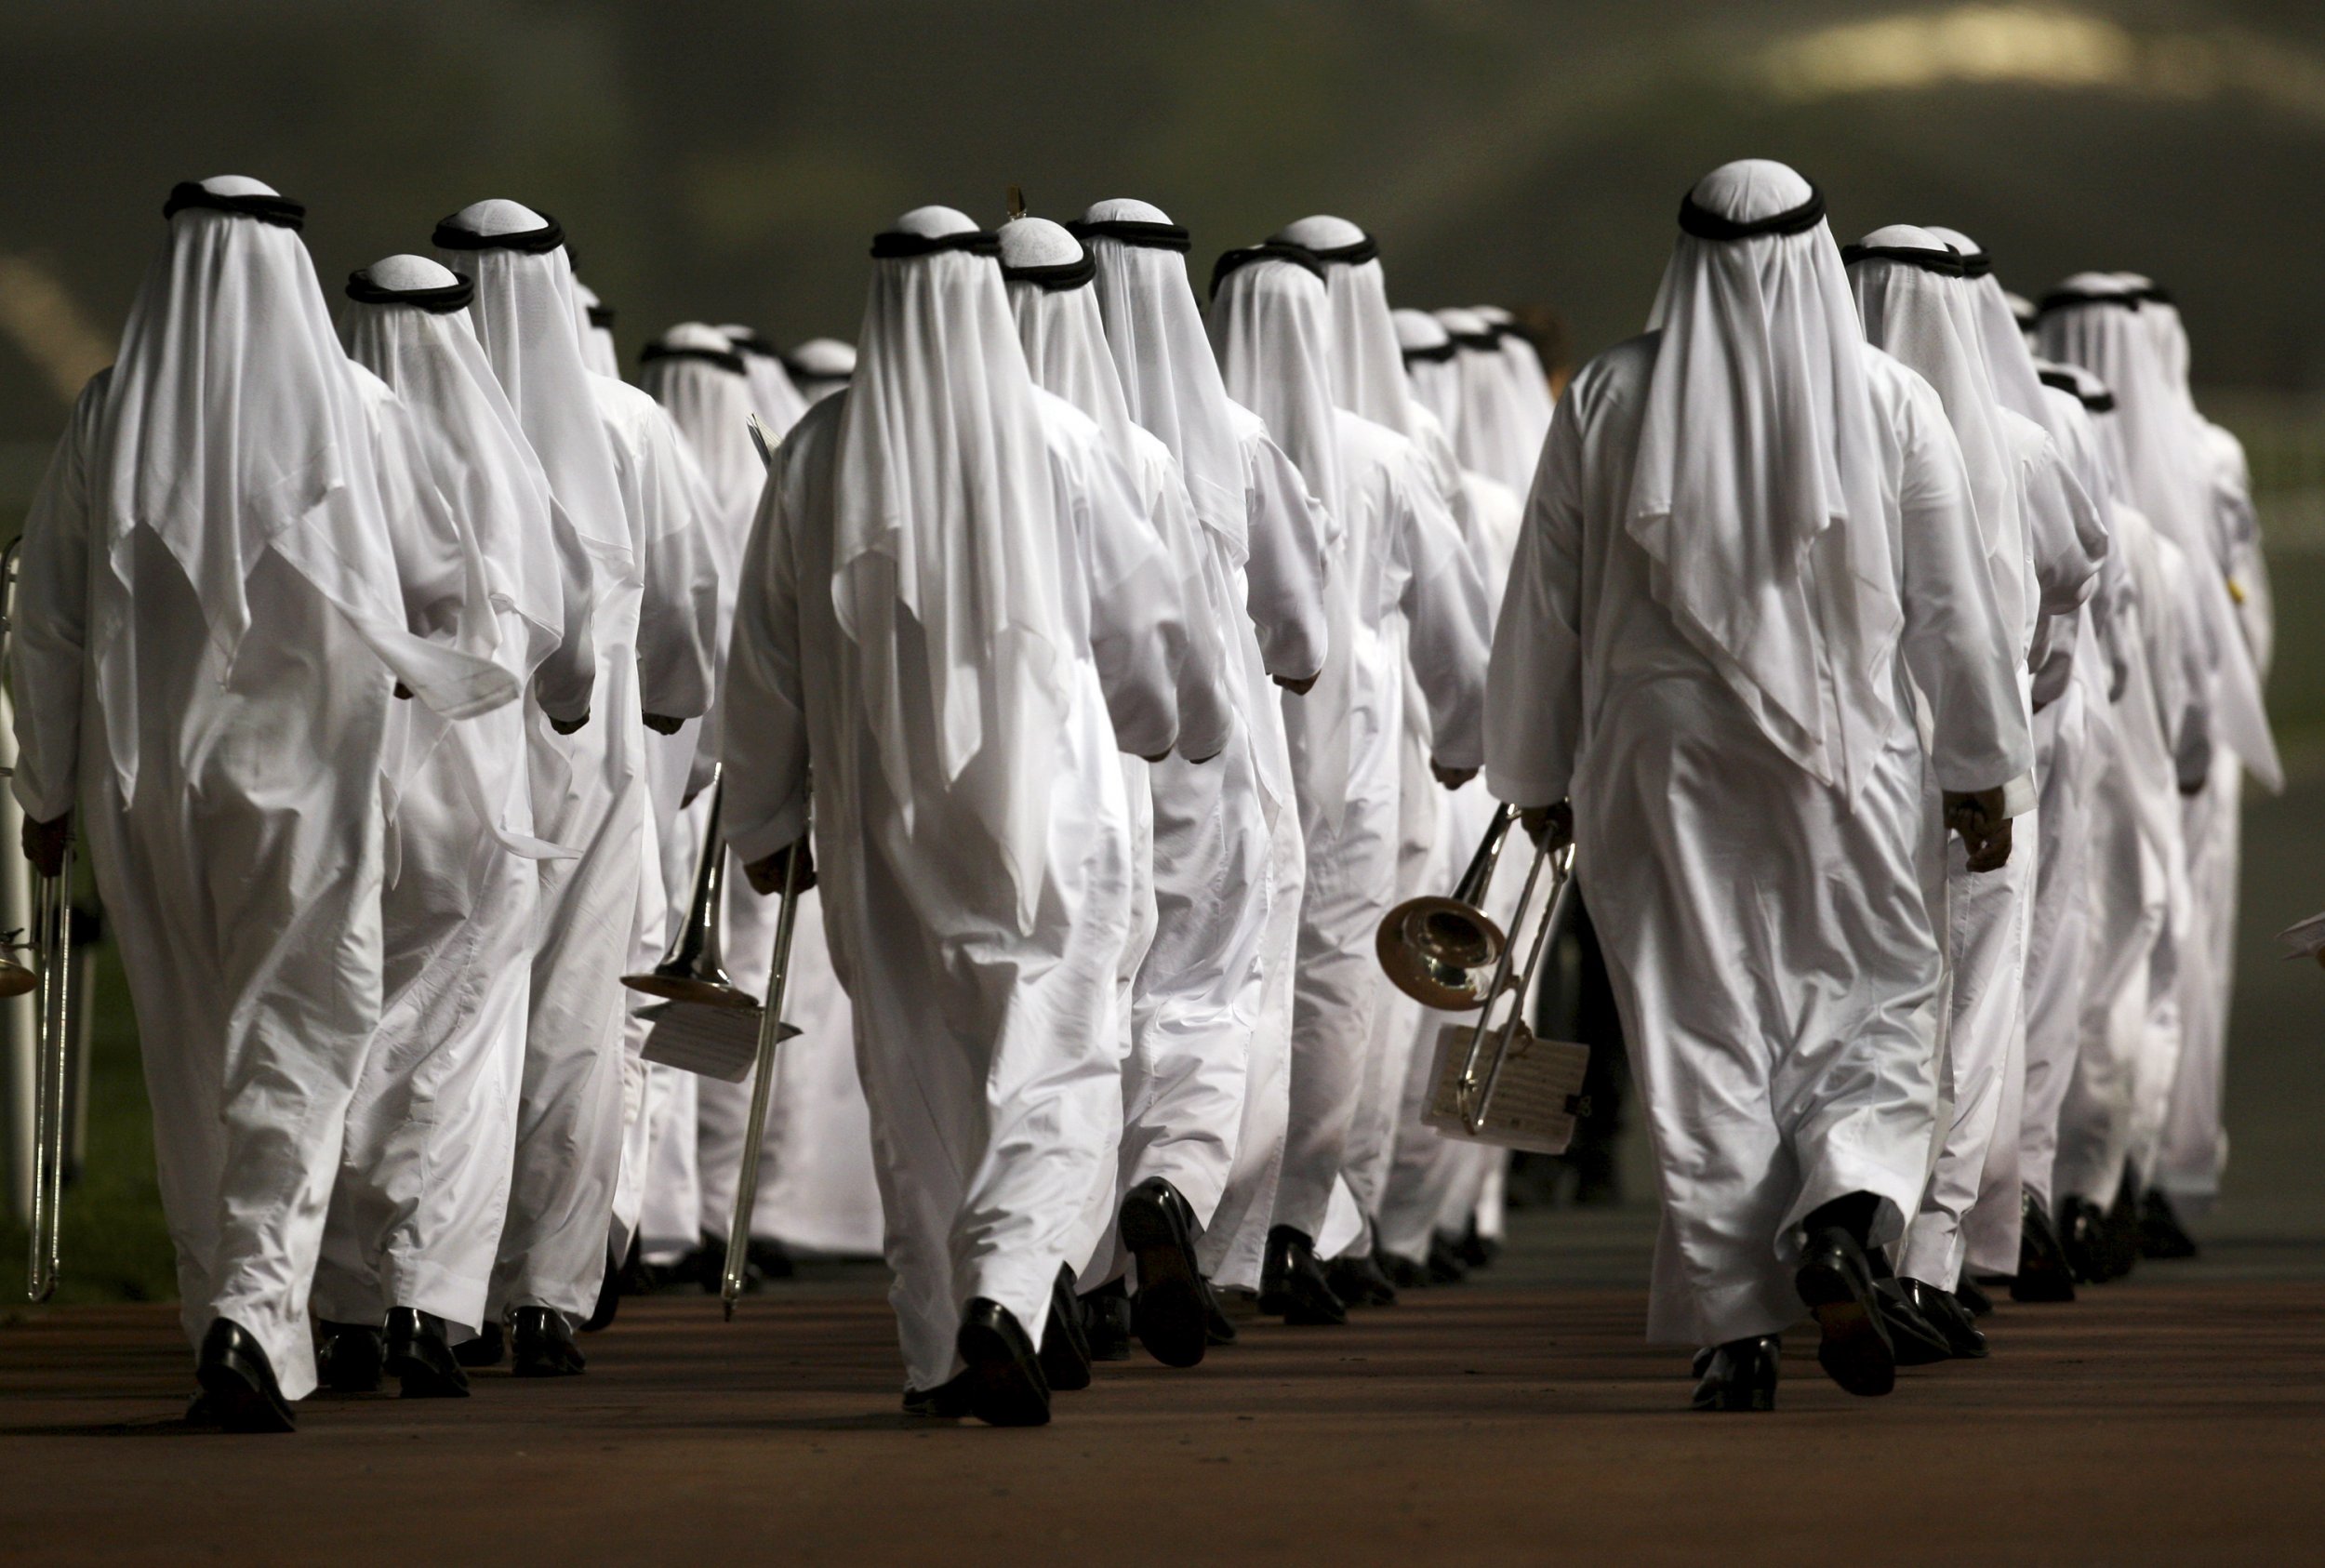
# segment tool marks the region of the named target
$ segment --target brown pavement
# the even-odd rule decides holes
[[[1528,1216],[1508,1265],[1466,1286],[1421,1292],[1338,1331],[1245,1322],[1242,1343],[1182,1374],[1143,1361],[1100,1368],[1095,1389],[1061,1398],[1049,1429],[1010,1432],[902,1419],[888,1313],[868,1271],[754,1296],[730,1326],[709,1297],[662,1297],[628,1304],[614,1329],[585,1340],[592,1370],[582,1379],[528,1383],[484,1373],[467,1402],[319,1398],[302,1404],[297,1437],[232,1438],[179,1428],[188,1364],[167,1308],[83,1308],[0,1317],[0,1560],[48,1563],[112,1560],[383,1562],[813,1561],[1402,1562],[2236,1562],[2315,1561],[2325,1519],[2325,1284],[2315,1242],[2224,1248],[2229,1260],[2154,1266],[2071,1307],[2001,1307],[1991,1362],[1909,1371],[1888,1400],[1853,1401],[1817,1374],[1808,1332],[1791,1335],[1776,1415],[1710,1416],[1688,1413],[1685,1356],[1641,1344],[1641,1292],[1588,1279],[1636,1271],[1645,1220]]]

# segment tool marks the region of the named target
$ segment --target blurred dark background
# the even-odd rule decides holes
[[[2325,4],[2318,0],[2072,0],[2038,6],[1860,0],[1196,0],[803,4],[789,0],[6,0],[0,19],[0,533],[11,534],[80,380],[108,360],[175,180],[230,171],[258,176],[310,204],[307,235],[326,286],[386,252],[425,248],[435,219],[482,196],[515,196],[565,222],[584,276],[615,308],[626,364],[646,336],[681,318],[749,321],[780,340],[854,332],[870,234],[905,207],[941,201],[995,221],[1015,181],[1035,212],[1061,219],[1107,195],[1149,198],[1195,232],[1195,265],[1307,212],[1340,212],[1375,232],[1400,304],[1543,303],[1563,313],[1583,356],[1638,330],[1653,296],[1681,192],[1707,168],[1742,154],[1787,159],[1825,187],[1841,239],[1890,221],[1946,222],[1986,245],[2007,284],[2027,294],[2084,267],[2147,271],[2176,289],[2194,336],[2200,400],[2252,447],[2284,622],[2272,701],[2296,776],[2294,794],[2252,817],[2231,1120],[2243,1142],[2230,1193],[2315,1202],[2325,1169],[2302,1108],[2325,1096],[2325,1060],[2308,1021],[2325,979],[2272,966],[2270,932],[2325,904],[2324,776],[2325,634],[2305,614],[2325,596]],[[161,1292],[132,1026],[113,983],[100,1007],[91,1150],[120,1203],[80,1202],[68,1244],[125,1291]]]

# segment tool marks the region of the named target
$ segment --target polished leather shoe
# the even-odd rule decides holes
[[[1084,1331],[1083,1307],[1074,1291],[1075,1274],[1070,1268],[1062,1265],[1054,1282],[1040,1355],[1042,1368],[1050,1387],[1056,1391],[1075,1391],[1088,1388],[1092,1380],[1092,1358]]]
[[[1168,1180],[1150,1176],[1136,1185],[1124,1197],[1119,1214],[1119,1235],[1136,1261],[1136,1287],[1131,1297],[1133,1331],[1150,1355],[1165,1365],[1183,1368],[1200,1364],[1205,1351],[1208,1299],[1195,1255],[1192,1213],[1185,1199]]]
[[[1974,1319],[1982,1319],[1993,1315],[1994,1306],[1992,1299],[1981,1282],[1965,1274],[1959,1282],[1953,1295],[1958,1303]]]
[[[907,1416],[926,1419],[957,1420],[968,1417],[972,1413],[969,1391],[969,1374],[964,1372],[933,1389],[907,1389],[903,1396],[903,1412]]]
[[[599,1333],[611,1326],[617,1317],[621,1299],[625,1295],[644,1294],[651,1290],[651,1276],[642,1261],[639,1242],[633,1236],[626,1257],[608,1256],[598,1296],[591,1311],[579,1326],[583,1333]]]
[[[1976,1326],[1973,1314],[1955,1294],[1920,1281],[1908,1279],[1901,1282],[1906,1295],[1920,1316],[1944,1337],[1952,1357],[1968,1360],[1984,1359],[1989,1354],[1986,1336]]]
[[[342,1322],[317,1319],[320,1340],[316,1352],[317,1376],[321,1386],[336,1393],[357,1394],[374,1392],[380,1389],[384,1367],[383,1331],[377,1324]]]
[[[988,1425],[1011,1427],[1045,1425],[1050,1419],[1050,1390],[1032,1343],[1016,1318],[1005,1308],[985,1297],[974,1297],[966,1304],[955,1345],[963,1363],[970,1413]]]
[[[1282,1317],[1289,1326],[1323,1326],[1343,1324],[1347,1322],[1346,1307],[1331,1287],[1316,1257],[1311,1238],[1295,1227],[1278,1225],[1269,1231],[1258,1305],[1262,1314]]]
[[[477,1336],[453,1348],[453,1357],[462,1367],[473,1369],[496,1367],[501,1363],[506,1352],[506,1336],[501,1323],[497,1320],[485,1322]]]
[[[403,1398],[466,1398],[470,1393],[469,1378],[452,1353],[443,1319],[401,1306],[389,1312],[386,1332],[386,1369],[399,1376]]]
[[[546,1307],[527,1306],[515,1309],[511,1315],[512,1373],[518,1377],[548,1377],[580,1375],[586,1368],[586,1359],[576,1344],[562,1314]]]
[[[209,1413],[225,1431],[239,1433],[292,1432],[297,1427],[290,1406],[283,1396],[269,1360],[256,1337],[230,1319],[215,1319],[205,1335],[198,1356],[196,1377]]]
[[[1821,1337],[1817,1359],[1828,1376],[1849,1393],[1868,1397],[1886,1395],[1894,1388],[1895,1354],[1880,1315],[1865,1253],[1856,1239],[1843,1227],[1828,1226],[1810,1234],[1795,1276],[1796,1290],[1817,1322]]]
[[[191,1428],[215,1429],[220,1428],[220,1421],[206,1392],[198,1388],[189,1400],[182,1417],[183,1424]]]
[[[2046,1207],[2031,1190],[2022,1191],[2021,1251],[2017,1271],[2008,1290],[2013,1300],[2021,1303],[2072,1302],[2075,1298],[2074,1278],[2061,1239]]]
[[[2059,1200],[2058,1229],[2061,1248],[2076,1282],[2093,1284],[2106,1282],[2113,1277],[2107,1268],[2105,1213],[2090,1201],[2071,1195]]]
[[[1502,1242],[1482,1235],[1476,1218],[1472,1216],[1464,1234],[1455,1244],[1455,1254],[1463,1264],[1472,1271],[1488,1269],[1496,1261],[1502,1250]]]
[[[1694,1361],[1699,1379],[1690,1402],[1694,1410],[1723,1412],[1772,1412],[1779,1372],[1781,1345],[1777,1335],[1764,1335],[1735,1340],[1698,1352]]]
[[[1324,1267],[1325,1278],[1335,1294],[1349,1308],[1393,1306],[1397,1300],[1397,1290],[1371,1255],[1350,1254],[1330,1260]]]
[[[1914,1304],[1904,1282],[1893,1278],[1876,1282],[1877,1305],[1890,1337],[1896,1364],[1903,1367],[1932,1364],[1950,1359],[1954,1353],[1946,1335],[1923,1315]]]
[[[1384,1274],[1394,1287],[1400,1291],[1422,1289],[1430,1282],[1426,1263],[1383,1249],[1375,1255]]]
[[[2106,1212],[2105,1227],[2106,1258],[2113,1278],[2128,1277],[2141,1260],[2140,1188],[2133,1173],[2127,1167],[2115,1198]]]
[[[1113,1280],[1081,1297],[1085,1345],[1093,1362],[1117,1362],[1131,1360],[1133,1351],[1131,1307],[1125,1280]]]
[[[1441,1234],[1432,1233],[1426,1266],[1428,1283],[1434,1285],[1452,1284],[1465,1282],[1468,1269],[1462,1261],[1453,1239]]]
[[[2142,1195],[2138,1224],[2138,1249],[2141,1256],[2149,1259],[2191,1259],[2199,1255],[2198,1243],[2181,1224],[2167,1195],[2158,1189],[2149,1189]]]
[[[1217,1289],[1207,1277],[1204,1282],[1205,1313],[1205,1331],[1207,1344],[1214,1347],[1232,1346],[1239,1340],[1239,1331],[1226,1311]]]

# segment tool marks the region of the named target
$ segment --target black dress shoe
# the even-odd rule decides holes
[[[633,1235],[627,1259],[609,1255],[597,1298],[591,1312],[579,1326],[584,1333],[599,1333],[611,1326],[617,1316],[622,1296],[626,1294],[644,1294],[640,1290],[625,1290],[625,1281],[647,1281],[648,1273],[641,1260],[639,1242]]]
[[[752,1238],[747,1244],[747,1260],[758,1282],[793,1278],[797,1270],[796,1261],[783,1243],[771,1238]],[[722,1244],[718,1268],[724,1269],[724,1248]]]
[[[2022,1303],[2072,1302],[2075,1298],[2074,1278],[2062,1241],[2047,1209],[2030,1189],[2022,1193],[2022,1242],[2018,1269],[2009,1289],[2012,1300]]]
[[[386,1332],[386,1366],[399,1377],[403,1398],[466,1398],[470,1393],[469,1379],[451,1351],[443,1319],[413,1309],[398,1307],[389,1312]]]
[[[2181,1224],[2165,1192],[2150,1188],[2142,1195],[2138,1225],[2138,1248],[2141,1257],[2152,1259],[2191,1259],[2199,1255],[2198,1243]]]
[[[383,1335],[379,1325],[317,1320],[320,1341],[316,1353],[318,1381],[333,1392],[352,1394],[373,1392],[380,1389],[384,1365]]]
[[[1050,1390],[1032,1343],[1013,1313],[989,1298],[976,1297],[967,1302],[955,1344],[963,1363],[970,1414],[990,1426],[1042,1426],[1050,1420]]]
[[[1397,1300],[1397,1290],[1371,1255],[1350,1254],[1330,1260],[1324,1267],[1325,1278],[1335,1294],[1349,1308],[1393,1306]]]
[[[2068,1196],[2059,1200],[2058,1230],[2061,1248],[2075,1281],[2083,1283],[2103,1283],[2112,1278],[2107,1266],[2105,1215],[2095,1203],[2079,1197]]]
[[[1081,1297],[1085,1347],[1093,1362],[1115,1362],[1132,1359],[1132,1318],[1126,1281],[1113,1280]]]
[[[1461,1259],[1453,1239],[1440,1233],[1432,1233],[1426,1266],[1428,1284],[1437,1285],[1460,1283],[1467,1280],[1468,1269]]]
[[[182,1417],[183,1424],[191,1428],[213,1429],[221,1427],[219,1415],[211,1404],[206,1392],[198,1388],[189,1400]]]
[[[1973,1315],[1956,1295],[1922,1282],[1909,1279],[1901,1282],[1907,1296],[1920,1315],[1944,1336],[1952,1357],[1968,1360],[1984,1359],[1989,1354],[1986,1336],[1976,1326]]]
[[[1772,1412],[1780,1366],[1780,1340],[1775,1335],[1737,1339],[1697,1353],[1695,1361],[1699,1379],[1691,1399],[1692,1408],[1701,1411]]]
[[[933,1389],[908,1389],[903,1395],[903,1411],[907,1416],[928,1419],[957,1420],[968,1417],[972,1413],[969,1392],[969,1374],[964,1372]]]
[[[297,1427],[290,1406],[283,1396],[269,1359],[254,1335],[231,1320],[222,1317],[214,1321],[206,1334],[198,1355],[196,1377],[209,1412],[225,1431],[239,1433],[292,1432]]]
[[[1959,1305],[1973,1318],[1980,1319],[1993,1315],[1994,1306],[1991,1297],[1980,1282],[1965,1275],[1960,1282],[1952,1294]]]
[[[1206,1278],[1203,1282],[1204,1287],[1206,1343],[1214,1347],[1231,1346],[1237,1343],[1240,1333],[1226,1312],[1216,1286]]]
[[[1043,1371],[1052,1389],[1071,1392],[1088,1388],[1092,1380],[1092,1358],[1083,1327],[1083,1309],[1074,1290],[1075,1277],[1072,1269],[1062,1265],[1054,1282],[1040,1356]]]
[[[1868,1397],[1889,1394],[1894,1387],[1895,1354],[1881,1319],[1864,1250],[1852,1233],[1838,1225],[1811,1232],[1794,1280],[1797,1291],[1816,1320],[1820,1330],[1819,1363],[1834,1382],[1852,1394]]]
[[[1893,1278],[1876,1282],[1877,1304],[1889,1335],[1897,1366],[1911,1366],[1932,1364],[1950,1359],[1954,1353],[1946,1335],[1925,1317],[1912,1300],[1904,1282]]]
[[[1280,1225],[1271,1228],[1268,1239],[1258,1305],[1262,1314],[1282,1317],[1289,1326],[1320,1326],[1344,1324],[1347,1320],[1345,1305],[1333,1291],[1315,1256],[1312,1239],[1296,1228]]]
[[[2140,1195],[2142,1189],[2134,1173],[2127,1166],[2114,1201],[2106,1211],[2105,1229],[2107,1264],[2114,1279],[2130,1275],[2140,1260]]]
[[[518,1377],[549,1377],[580,1375],[586,1368],[586,1359],[577,1346],[562,1314],[546,1307],[527,1306],[515,1309],[511,1315],[512,1373]]]
[[[1502,1250],[1502,1242],[1482,1234],[1476,1219],[1472,1216],[1464,1234],[1455,1244],[1455,1254],[1468,1269],[1474,1271],[1488,1269],[1496,1261]]]
[[[1131,1297],[1133,1330],[1149,1353],[1165,1365],[1183,1368],[1199,1364],[1204,1355],[1209,1302],[1195,1255],[1191,1209],[1178,1190],[1163,1177],[1149,1177],[1136,1184],[1123,1199],[1119,1215],[1119,1234],[1136,1261],[1137,1287]]]
[[[1393,1286],[1400,1291],[1420,1289],[1429,1282],[1426,1263],[1383,1249],[1376,1253],[1376,1259],[1384,1274]]]
[[[488,1368],[499,1365],[506,1352],[506,1337],[501,1323],[496,1319],[485,1322],[478,1335],[454,1348],[452,1352],[455,1360],[464,1368]]]

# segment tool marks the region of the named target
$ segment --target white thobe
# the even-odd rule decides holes
[[[1908,675],[1928,698],[1935,721],[1930,764],[1946,789],[1979,790],[2026,774],[2032,761],[2011,651],[1969,507],[1967,474],[1933,391],[1877,351],[1867,349],[1904,619],[1897,668],[1896,724],[1852,802],[1782,754],[1651,591],[1651,559],[1626,531],[1637,444],[1658,339],[1650,334],[1593,360],[1560,401],[1496,630],[1488,735],[1489,782],[1499,798],[1525,806],[1573,799],[1578,856],[1657,1155],[1663,1212],[1648,1322],[1651,1339],[1704,1346],[1782,1330],[1800,1314],[1788,1267],[1806,1212],[1855,1191],[1881,1200],[1873,1239],[1893,1242],[1920,1200],[1933,1120],[1933,1050],[1940,956],[1916,859],[1925,832],[1924,759],[1904,691]]]
[[[530,730],[537,834],[578,852],[578,859],[543,863],[516,1161],[494,1287],[495,1308],[540,1305],[578,1318],[593,1310],[606,1265],[625,1124],[627,998],[619,977],[636,965],[642,928],[663,906],[657,842],[648,819],[644,712],[690,719],[708,709],[713,676],[717,578],[685,485],[674,431],[650,396],[627,384],[592,373],[588,381],[608,430],[628,536],[628,570],[599,561],[592,621],[598,671],[590,719],[577,733],[559,737],[537,720]]]
[[[965,1302],[982,1296],[1008,1309],[1039,1345],[1055,1281],[1104,1154],[1096,1138],[1120,1116],[1116,966],[1128,924],[1128,811],[1115,758],[1118,731],[1161,752],[1176,740],[1176,692],[1162,661],[1138,657],[1160,641],[1146,618],[1169,609],[1087,569],[1109,546],[1082,532],[1070,493],[1088,477],[1068,473],[1051,444],[1070,639],[1069,700],[1055,734],[1030,739],[1052,749],[1050,829],[1032,929],[1020,931],[1008,882],[963,804],[1005,760],[989,744],[950,791],[932,787],[908,803],[896,797],[864,715],[860,658],[831,607],[831,515],[842,393],[813,407],[778,451],[745,564],[729,659],[724,757],[730,844],[749,862],[796,840],[807,825],[807,762],[817,770],[815,830],[825,924],[835,968],[853,1001],[857,1062],[870,1115],[903,1360],[910,1387],[937,1388],[956,1371],[954,1338]],[[915,775],[934,774],[937,749],[923,701],[903,714]],[[915,648],[897,660],[910,693],[922,662]],[[1047,399],[1044,426],[1065,422]],[[984,733],[1004,733],[990,711]]]
[[[1306,698],[1287,698],[1283,705],[1309,853],[1295,989],[1289,1118],[1273,1220],[1322,1242],[1326,1206],[1342,1176],[1350,1133],[1372,1064],[1375,1015],[1385,987],[1375,950],[1375,930],[1394,899],[1400,838],[1406,658],[1430,708],[1435,760],[1450,769],[1472,767],[1480,761],[1482,682],[1476,565],[1413,442],[1343,409],[1336,414],[1343,469],[1343,533],[1333,570],[1346,596],[1347,648],[1331,648],[1324,676]]]

